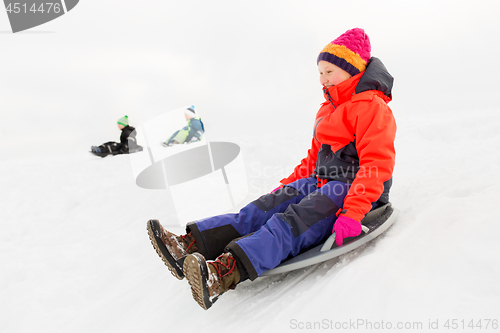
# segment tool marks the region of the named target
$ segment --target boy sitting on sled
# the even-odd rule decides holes
[[[142,146],[138,145],[136,139],[136,132],[135,128],[129,125],[128,115],[126,115],[118,120],[117,123],[118,127],[121,131],[120,142],[109,141],[99,146],[92,146],[90,151],[94,154],[98,156],[104,157],[108,155],[127,154],[132,152],[141,151],[143,150]]]
[[[178,144],[197,142],[200,141],[205,131],[203,123],[201,120],[201,118],[196,115],[194,105],[184,110],[184,115],[187,122],[186,126],[172,134],[170,138],[166,141],[161,143],[163,146],[168,147]]]

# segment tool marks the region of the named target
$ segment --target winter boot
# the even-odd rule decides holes
[[[184,235],[178,236],[164,229],[161,225],[158,220],[149,220],[147,224],[147,228],[150,240],[157,253],[171,272],[177,279],[181,280],[184,278],[183,269],[183,263],[186,256],[197,251],[198,251],[195,240],[191,233]]]
[[[230,289],[235,289],[237,284],[240,280],[240,273],[237,266],[236,260],[230,252],[223,254],[213,261],[206,261],[204,257],[198,253],[194,253],[186,257],[183,267],[184,273],[191,287],[193,297],[204,310],[208,310],[222,294]]]

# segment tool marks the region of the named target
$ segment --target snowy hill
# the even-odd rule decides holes
[[[29,32],[11,35],[6,17],[0,22],[4,62],[0,95],[0,332],[160,332],[236,330],[246,332],[322,331],[498,331],[500,291],[499,226],[496,209],[500,196],[500,105],[496,97],[498,69],[492,60],[499,50],[496,19],[500,11],[496,5],[485,2],[422,1],[412,6],[390,1],[339,4],[328,1],[278,1],[236,5],[232,2],[142,2],[142,7],[129,0],[122,6],[88,0],[80,2],[70,13]],[[247,176],[248,194],[238,207],[270,190],[303,158],[309,145],[314,116],[322,99],[315,63],[317,53],[333,38],[354,26],[364,27],[372,41],[372,54],[382,59],[395,78],[393,109],[398,126],[396,143],[397,161],[390,201],[401,211],[396,224],[379,239],[336,260],[286,274],[246,281],[223,296],[208,312],[201,309],[192,298],[187,282],[174,279],[151,247],[146,230],[146,220],[156,218],[163,222],[173,218],[167,192],[136,187],[130,156],[98,158],[86,152],[90,146],[120,137],[115,120],[127,113],[139,130],[143,122],[184,105],[196,104],[205,123],[208,141],[231,141],[240,145]],[[485,47],[486,57],[467,52],[464,42]],[[193,202],[193,210],[203,213],[203,205]],[[182,233],[180,225],[171,231]]]
[[[497,235],[500,230],[493,209],[500,189],[495,164],[499,162],[499,154],[493,150],[500,144],[500,135],[489,130],[488,145],[481,145],[486,119],[499,121],[497,110],[448,114],[430,124],[425,120],[414,117],[399,119],[397,180],[392,193],[393,202],[401,211],[399,220],[381,239],[336,260],[291,273],[244,282],[234,291],[228,292],[206,313],[192,300],[187,282],[174,279],[152,249],[144,226],[148,218],[168,219],[161,196],[156,191],[140,189],[134,184],[128,156],[98,158],[87,153],[67,157],[9,161],[1,165],[2,182],[2,227],[0,259],[4,268],[0,293],[3,305],[3,325],[10,331],[35,331],[42,327],[48,332],[100,332],[161,330],[172,320],[182,319],[177,324],[180,329],[192,314],[198,318],[189,326],[203,329],[215,318],[224,318],[226,327],[244,327],[251,331],[269,331],[284,330],[326,320],[341,322],[366,320],[365,324],[420,322],[426,327],[429,321],[452,319],[495,319],[499,290],[496,280],[500,273]],[[436,172],[430,172],[425,161],[430,155]],[[484,156],[480,160],[469,158],[464,151]],[[24,320],[27,313],[31,321]]]

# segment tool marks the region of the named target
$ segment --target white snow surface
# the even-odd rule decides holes
[[[497,211],[500,198],[500,106],[497,95],[499,70],[494,58],[500,49],[497,36],[499,7],[492,2],[422,1],[412,5],[394,1],[339,3],[331,1],[257,1],[240,5],[230,1],[143,2],[121,1],[120,7],[100,1],[85,0],[63,17],[23,33],[11,34],[6,14],[0,20],[3,60],[0,85],[0,323],[0,332],[188,332],[383,331],[498,331],[500,295],[499,220]],[[390,201],[400,210],[399,219],[385,234],[369,244],[339,258],[298,271],[244,282],[225,294],[206,312],[193,301],[188,283],[174,278],[154,251],[146,231],[146,221],[154,217],[166,224],[172,217],[166,192],[136,187],[129,155],[99,158],[88,153],[89,146],[120,138],[115,121],[126,113],[138,130],[142,122],[185,105],[195,104],[207,128],[206,140],[236,142],[241,148],[249,188],[247,197],[233,211],[275,187],[305,155],[310,143],[314,115],[323,100],[314,61],[322,47],[348,29],[358,26],[364,28],[372,40],[372,55],[380,57],[395,78],[392,107],[399,128],[396,141],[397,159]],[[204,212],[203,202],[192,202],[192,210]],[[444,327],[446,320],[457,325],[455,330]],[[183,233],[183,227],[171,227],[171,232]],[[482,328],[467,326],[481,321]]]

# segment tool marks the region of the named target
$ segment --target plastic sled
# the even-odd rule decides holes
[[[345,238],[342,246],[337,246],[335,240],[335,233],[328,237],[325,242],[305,251],[294,257],[286,260],[276,267],[263,273],[261,276],[267,276],[284,273],[303,268],[332,259],[351,251],[372,240],[384,232],[396,221],[399,211],[391,206],[391,202],[370,211],[361,222],[362,224],[362,233],[355,237]]]
[[[133,148],[129,148],[129,152],[128,153],[130,154],[143,151],[143,147],[139,145]]]
[[[112,152],[99,153],[92,151],[88,151],[92,154],[103,158],[109,155],[113,155],[112,156],[121,154],[118,151]],[[136,146],[138,147],[130,148],[128,154],[130,154],[138,152],[143,151],[143,147],[141,146]]]

